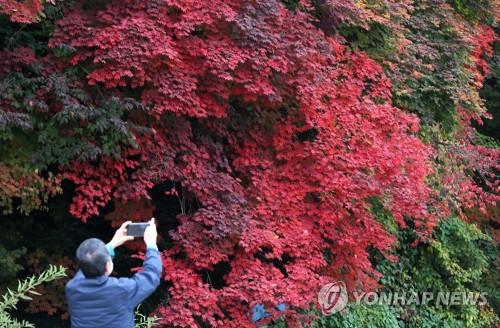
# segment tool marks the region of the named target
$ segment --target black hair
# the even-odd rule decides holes
[[[94,278],[99,276],[104,275],[106,268],[106,263],[111,260],[111,258],[105,246],[104,242],[99,239],[95,238],[91,238],[82,242],[78,248],[76,254],[78,265],[81,271],[82,271],[86,278]]]

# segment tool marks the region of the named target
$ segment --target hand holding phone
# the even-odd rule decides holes
[[[152,217],[144,233],[144,240],[147,246],[148,245],[156,245],[157,239],[157,231],[155,221],[154,217],[153,219]]]
[[[135,238],[127,233],[127,228],[130,223],[131,225],[131,221],[128,221],[123,223],[120,227],[115,233],[112,239],[109,243],[113,248],[119,247],[120,246],[126,242],[134,239]]]

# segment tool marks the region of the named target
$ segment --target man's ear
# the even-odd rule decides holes
[[[112,260],[109,260],[106,264],[106,268],[105,275],[111,275],[112,271],[113,273],[114,266]]]

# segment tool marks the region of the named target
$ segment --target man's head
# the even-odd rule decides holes
[[[96,238],[91,238],[82,242],[76,251],[76,255],[79,267],[87,279],[88,278],[93,278],[104,275],[110,275],[113,270],[113,262],[105,246],[104,242]]]

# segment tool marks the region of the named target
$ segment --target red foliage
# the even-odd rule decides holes
[[[0,3],[0,13],[8,15],[12,21],[20,23],[33,23],[38,21],[38,18],[43,9],[43,5],[41,0],[27,0],[23,1],[13,0],[2,0]],[[45,2],[53,3],[56,0],[49,0]]]
[[[87,77],[90,85],[100,83],[106,88],[125,87],[137,89],[144,103],[152,108],[151,118],[140,122],[150,127],[150,132],[135,136],[140,148],[126,151],[120,159],[103,158],[97,163],[75,163],[64,175],[77,184],[77,194],[71,207],[72,214],[86,220],[114,197],[122,203],[148,197],[148,190],[161,181],[178,181],[201,206],[195,213],[184,210],[178,217],[179,227],[170,233],[175,245],[164,253],[165,279],[172,283],[170,303],[157,309],[165,325],[192,326],[199,320],[215,326],[247,326],[251,307],[259,302],[270,305],[286,301],[292,319],[294,309],[307,307],[315,298],[319,287],[329,280],[344,279],[351,290],[375,288],[378,276],[368,260],[367,248],[371,246],[386,252],[394,240],[370,214],[367,198],[380,197],[399,223],[404,226],[403,216],[411,217],[424,234],[433,227],[433,218],[426,210],[430,192],[424,181],[430,169],[426,161],[431,151],[412,134],[419,130],[417,118],[390,106],[390,84],[378,65],[362,54],[349,52],[333,38],[326,37],[310,23],[308,13],[287,11],[278,1],[254,2],[229,1],[167,1],[163,4],[141,1],[115,2],[98,12],[75,9],[61,20],[50,44],[54,46],[65,44],[78,49],[68,64],[73,65],[90,60],[92,66]],[[215,288],[199,274],[222,262],[230,264],[222,288]]]
[[[485,76],[489,74],[490,70],[488,64],[486,60],[487,57],[493,57],[493,51],[492,44],[497,38],[495,32],[491,27],[483,25],[479,27],[475,35],[473,35],[470,41],[473,45],[473,49],[470,54],[472,60],[474,65],[471,69],[473,71],[477,89],[481,88],[483,84]]]
[[[475,138],[475,130],[472,126],[473,121],[483,124],[482,118],[491,118],[484,107],[484,112],[475,113],[459,107],[459,112],[462,129],[458,135],[460,143],[450,148],[449,156],[454,158],[460,167],[465,167],[468,171],[472,172],[484,187],[481,187],[463,173],[449,175],[450,183],[450,192],[454,193],[454,197],[461,207],[458,212],[464,218],[468,218],[461,209],[468,210],[476,208],[484,215],[491,214],[491,219],[498,222],[500,218],[488,211],[489,207],[494,211],[500,198],[500,181],[497,174],[500,169],[500,150],[474,144]],[[486,59],[493,55],[493,42],[498,39],[494,31],[488,26],[480,25],[477,30],[469,39],[472,46],[471,57],[472,65],[468,67],[473,75],[473,85],[476,90],[480,89],[490,70]],[[478,215],[469,215],[470,219]],[[490,190],[488,194],[484,189]]]
[[[32,64],[36,60],[35,55],[32,49],[22,47],[24,48],[16,48],[10,51],[8,50],[4,50],[0,51],[0,74],[4,74],[11,71],[20,71],[24,65]]]

